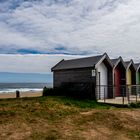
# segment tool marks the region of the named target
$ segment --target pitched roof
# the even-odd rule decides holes
[[[135,67],[137,71],[140,67],[140,63],[135,63]]]
[[[120,61],[121,63],[122,61],[122,63],[125,69],[126,67],[126,66],[121,56],[115,59],[111,59],[112,64],[113,62],[114,67],[118,65]]]
[[[127,61],[125,63],[127,67],[129,65],[131,61]]]
[[[119,58],[115,59],[111,59],[112,63],[115,65],[117,62]]]
[[[134,65],[134,63],[132,59],[129,61],[127,61],[125,62],[126,68],[130,67],[132,65],[136,71],[135,63]]]
[[[63,60],[61,61],[52,68],[52,71],[57,70],[71,69],[78,68],[83,68],[92,67],[96,65],[99,61],[105,54],[104,54],[102,55],[101,55],[90,57],[75,59],[67,60]]]

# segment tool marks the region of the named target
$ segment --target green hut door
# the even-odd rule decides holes
[[[136,75],[136,84],[139,85],[140,85],[140,71],[139,69]]]

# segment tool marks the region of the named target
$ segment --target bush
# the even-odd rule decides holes
[[[129,107],[134,108],[140,108],[140,103],[131,103],[129,106]]]
[[[43,90],[43,96],[47,96],[51,93],[53,89],[51,88],[44,87]]]
[[[93,92],[91,92],[93,87],[92,88],[92,84],[88,83],[66,83],[62,85],[60,86],[62,87],[56,88],[50,88],[44,87],[43,92],[43,96],[67,96],[76,98],[85,99],[89,99],[96,100],[95,98],[95,94],[94,90]]]

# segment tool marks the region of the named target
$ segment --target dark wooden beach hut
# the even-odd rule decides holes
[[[95,97],[100,98],[102,98],[107,97],[105,98],[110,98],[113,96],[111,90],[109,91],[107,87],[110,85],[112,85],[113,79],[112,71],[113,69],[113,65],[110,59],[106,53],[102,54],[104,55],[101,55],[90,57],[76,59],[68,60],[63,60],[61,61],[52,68],[53,74],[53,82],[54,88],[59,88],[64,86],[65,85],[73,85],[73,86],[77,85],[81,83],[82,86],[80,87],[79,85],[79,90],[82,89],[84,90],[84,87],[88,87],[83,84],[87,85],[91,83],[95,86],[92,86],[86,91],[91,94],[94,98],[96,94],[97,96]],[[99,90],[97,90],[95,92],[95,88]]]
[[[126,67],[124,62],[122,58],[123,57],[120,57],[116,59],[111,59],[112,62],[114,66],[113,69],[113,81],[114,91],[114,95],[115,97],[122,96],[122,92],[124,91],[122,91],[125,86],[126,82]]]

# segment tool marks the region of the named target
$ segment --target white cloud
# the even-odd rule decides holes
[[[11,46],[13,40],[13,47],[15,44],[15,49],[17,50],[21,48],[32,49],[43,52],[55,52],[57,47],[62,46],[66,48],[65,52],[70,53],[85,52],[89,52],[94,53],[94,49],[102,52],[105,50],[101,48],[104,46],[107,52],[112,44],[108,44],[112,41],[112,36],[108,38],[108,34],[105,33],[109,31],[115,35],[114,26],[117,26],[118,30],[118,24],[108,24],[107,21],[109,15],[109,21],[110,21],[117,16],[121,17],[122,16],[120,11],[124,9],[128,3],[130,5],[138,1],[131,1],[127,3],[127,0],[94,0],[85,1],[87,0],[68,0],[66,1],[62,0],[54,1],[50,0],[46,0],[39,2],[33,1],[23,2],[23,0],[12,2],[15,7],[11,11],[7,13],[8,17],[3,22],[7,24],[9,33],[5,31],[2,32],[3,36],[1,40],[5,43],[4,45],[8,46],[11,52],[10,46]],[[8,43],[6,40],[6,35],[9,41]],[[9,3],[7,1],[7,5],[11,5]],[[130,10],[128,7],[126,12]],[[13,37],[11,41],[11,36]]]
[[[29,73],[46,73],[50,74],[51,72],[51,68],[57,63],[61,60],[65,58],[65,59],[69,59],[78,57],[82,57],[81,56],[63,55],[46,55],[42,54],[34,55],[30,54],[26,55],[14,54],[1,54],[0,57],[0,72],[12,72]]]
[[[8,1],[0,3],[0,53],[19,53],[19,50],[23,51],[32,50],[43,53],[53,53],[86,54],[94,54],[107,52],[112,57],[116,57],[120,55],[127,59],[133,58],[138,61],[139,59],[140,46],[139,48],[140,40],[139,38],[140,34],[140,1],[138,0],[70,0],[35,0],[37,1],[31,0],[27,1],[21,0],[8,0]],[[68,55],[55,56],[57,55],[33,55],[25,57],[21,55],[6,55],[4,56],[0,56],[2,58],[0,61],[2,65],[1,71],[8,69],[12,71],[39,72],[49,72],[50,67],[57,62],[58,62],[59,58],[65,57]],[[19,67],[22,61],[24,67]],[[8,61],[4,60],[6,57]],[[34,60],[38,61],[36,64]],[[14,65],[10,65],[11,62]],[[32,67],[28,67],[29,64]]]

